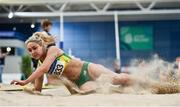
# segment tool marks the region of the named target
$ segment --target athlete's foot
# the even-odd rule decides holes
[[[95,93],[97,92],[94,90],[88,90],[90,91],[85,91],[82,93],[80,94],[85,95]]]
[[[73,90],[79,94],[82,94],[86,92],[79,89],[80,88],[72,87]]]

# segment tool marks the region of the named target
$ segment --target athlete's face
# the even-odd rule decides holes
[[[32,58],[36,59],[40,59],[43,55],[43,51],[44,53],[43,49],[44,51],[43,47],[38,44],[34,42],[29,42],[27,45],[27,49]]]

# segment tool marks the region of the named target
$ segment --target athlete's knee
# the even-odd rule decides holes
[[[80,89],[84,91],[85,92],[89,92],[93,90],[96,90],[97,86],[97,84],[96,83],[92,81],[89,81],[85,83],[81,86],[80,85]]]

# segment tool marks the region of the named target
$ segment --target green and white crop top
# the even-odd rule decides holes
[[[67,66],[71,59],[72,58],[68,55],[64,53],[63,54],[57,57],[51,65],[49,71],[48,69],[48,74],[56,75],[61,76]],[[38,64],[39,65],[43,64],[42,63],[39,59]]]

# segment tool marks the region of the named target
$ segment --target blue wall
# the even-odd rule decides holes
[[[66,53],[70,49],[71,49],[73,55],[80,58],[84,60],[100,63],[107,66],[108,67],[112,68],[113,66],[113,61],[115,58],[115,39],[114,22],[66,22],[64,25],[64,49]],[[154,42],[152,50],[145,51],[135,51],[121,50],[121,53],[122,65],[127,65],[132,58],[144,58],[142,59],[150,58],[153,54],[157,53],[161,57],[166,60],[170,61],[174,61],[177,56],[180,56],[180,20],[171,20],[167,21],[123,21],[119,22],[119,27],[128,26],[148,25],[153,26],[154,35],[153,36],[154,40],[152,41]],[[25,35],[23,39],[24,40],[34,32],[41,29],[36,27],[35,29],[31,29],[29,24],[9,24],[11,25],[5,24],[0,24],[0,31],[12,31],[13,27],[16,26],[16,31],[21,33]],[[54,35],[59,36],[59,22],[54,22],[53,24],[53,28],[50,33]],[[41,25],[38,22],[37,25]]]
[[[15,33],[14,37],[17,39],[19,39],[25,41],[28,37],[32,35],[33,32],[37,31],[37,26],[34,28],[33,29],[30,27],[31,23],[18,23],[8,24],[2,23],[4,24],[0,24],[0,33],[1,31],[6,32],[14,32]],[[15,28],[17,30],[12,30]],[[37,25],[39,25],[38,23]]]
[[[114,22],[79,22],[81,23],[75,22],[64,23],[64,49],[67,53],[69,48],[70,50],[71,48],[73,56],[79,57],[84,60],[100,63],[107,66],[108,67],[112,68],[113,66],[113,61],[115,58],[115,39]],[[119,22],[119,27],[126,26],[150,25],[153,26],[154,35],[153,36],[154,40],[153,41],[153,49],[151,50],[137,51],[133,51],[121,50],[121,55],[122,65],[127,65],[130,61],[131,59],[136,58],[146,59],[151,57],[152,55],[156,53],[162,58],[169,61],[174,61],[176,57],[180,55],[180,50],[178,49],[180,46],[180,21],[127,21],[129,22],[122,21],[124,22]]]
[[[107,66],[107,67],[111,67],[113,66],[112,63],[113,59],[115,59],[115,43],[114,28],[114,24],[111,22],[83,22],[79,23],[65,23],[64,28],[64,49],[67,53],[70,48],[72,50],[72,54],[76,57],[78,57],[82,59],[83,60],[90,61],[98,63],[100,63]]]

